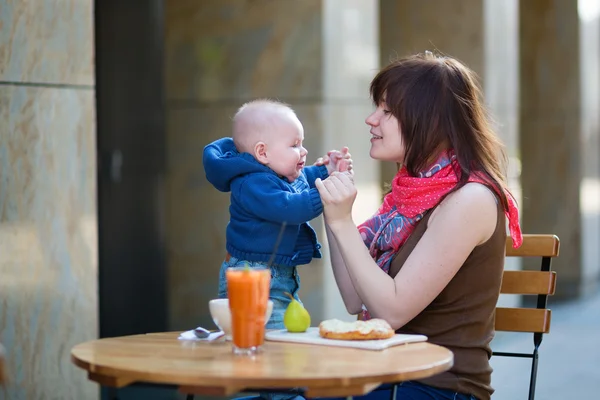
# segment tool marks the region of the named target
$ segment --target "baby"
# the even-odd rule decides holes
[[[285,104],[268,100],[255,100],[243,105],[234,116],[232,138],[222,138],[206,146],[204,150],[203,162],[207,179],[219,191],[230,192],[230,220],[226,230],[226,256],[220,271],[218,297],[227,298],[227,287],[225,272],[230,267],[248,265],[252,268],[265,268],[275,251],[271,267],[270,298],[274,304],[272,315],[267,324],[268,329],[282,329],[284,312],[291,300],[285,293],[289,293],[299,302],[298,291],[301,286],[296,266],[310,263],[312,259],[321,257],[320,246],[315,232],[308,222],[321,214],[323,207],[315,183],[316,178],[326,179],[333,171],[352,172],[352,161],[347,148],[330,152],[319,161],[320,165],[306,166],[307,150],[303,147],[304,129],[294,111]],[[275,246],[284,222],[285,226],[277,250]]]

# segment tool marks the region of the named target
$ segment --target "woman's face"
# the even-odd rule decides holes
[[[398,121],[387,108],[386,103],[381,103],[372,114],[367,117],[365,121],[370,127],[371,139],[371,145],[370,154],[371,158],[382,161],[390,161],[398,163],[403,163],[405,154],[405,148],[402,138]]]

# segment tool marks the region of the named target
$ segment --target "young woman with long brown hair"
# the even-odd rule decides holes
[[[454,351],[454,365],[450,371],[416,382],[406,382],[400,385],[397,396],[402,399],[489,399],[492,393],[489,343],[493,337],[494,310],[498,299],[505,256],[506,219],[515,245],[519,246],[522,240],[516,203],[506,186],[503,148],[491,128],[474,72],[457,60],[428,52],[398,60],[383,68],[372,81],[370,91],[376,110],[365,119],[371,134],[370,157],[399,164],[400,168],[382,205],[374,216],[357,227],[352,218],[352,206],[357,193],[350,174],[336,173],[316,184],[322,199],[334,276],[348,311],[365,319],[375,317],[385,319],[397,332],[426,334],[431,342],[444,346]],[[366,396],[390,396],[380,391]]]

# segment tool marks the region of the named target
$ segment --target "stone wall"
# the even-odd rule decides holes
[[[0,397],[14,399],[61,398],[90,399],[97,395],[96,385],[88,383],[85,373],[70,363],[70,350],[75,344],[95,338],[97,333],[97,249],[94,84],[93,51],[93,1],[64,0],[59,2],[47,0],[29,1],[0,0],[0,341],[7,349],[9,384],[0,390]]]

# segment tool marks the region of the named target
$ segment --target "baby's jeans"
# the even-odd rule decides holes
[[[273,301],[273,311],[269,320],[266,326],[267,329],[284,329],[283,318],[285,311],[291,300],[285,293],[290,293],[299,302],[298,293],[300,285],[300,280],[296,267],[292,267],[283,265],[272,265],[270,268],[271,274],[271,278],[269,298]],[[220,271],[218,298],[227,298],[227,284],[225,272],[228,268],[235,267],[241,267],[248,264],[250,268],[267,268],[267,262],[252,262],[238,259],[234,257],[228,257],[222,264]]]

